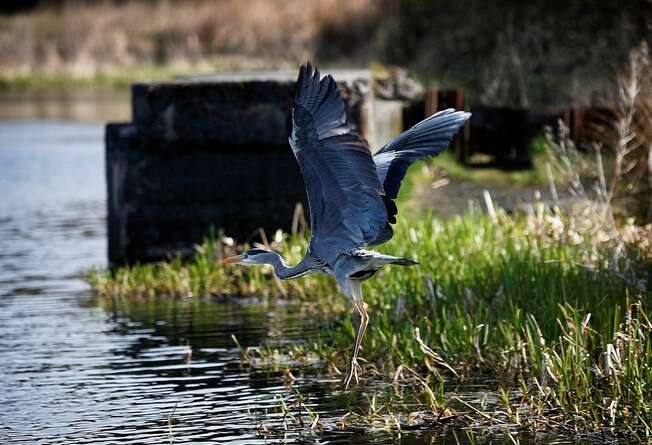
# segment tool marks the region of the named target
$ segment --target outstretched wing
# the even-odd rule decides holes
[[[289,141],[301,168],[307,189],[312,233],[311,249],[316,256],[325,261],[333,260],[341,253],[349,252],[364,246],[377,237],[387,224],[387,214],[383,199],[384,192],[367,144],[347,123],[344,101],[333,78],[329,75],[320,80],[320,73],[308,64],[301,66],[292,116],[293,126]]]
[[[379,150],[373,157],[377,169],[378,175],[386,196],[384,198],[390,223],[396,223],[397,208],[393,200],[397,197],[401,183],[410,165],[419,159],[438,154],[446,148],[459,129],[471,115],[470,113],[447,109],[434,114],[402,133]]]

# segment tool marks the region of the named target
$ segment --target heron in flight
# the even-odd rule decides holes
[[[312,237],[304,257],[296,266],[289,266],[278,252],[261,248],[255,248],[235,257],[228,258],[223,262],[250,265],[271,265],[276,276],[283,280],[295,278],[309,273],[320,272],[334,276],[340,289],[348,296],[359,315],[356,336],[347,374],[343,382],[345,390],[354,378],[357,384],[360,370],[357,360],[358,354],[369,319],[363,299],[362,282],[370,278],[385,265],[413,266],[417,263],[411,259],[382,254],[364,248],[388,242],[393,236],[392,224],[396,223],[397,207],[395,203],[401,183],[409,166],[415,161],[442,152],[471,113],[448,109],[432,115],[398,136],[372,155],[368,144],[347,122],[345,105],[335,80],[329,75],[321,78],[320,73],[309,64],[301,65],[291,117],[292,126],[289,143],[300,166],[307,190]]]

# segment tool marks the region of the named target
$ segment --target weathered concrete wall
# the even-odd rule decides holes
[[[112,265],[161,259],[172,253],[190,254],[213,227],[242,241],[256,239],[260,227],[269,233],[279,228],[289,231],[296,203],[305,201],[305,187],[296,161],[287,142],[287,120],[294,95],[294,73],[274,72],[270,73],[243,73],[192,79],[162,84],[138,84],[133,87],[133,123],[109,124],[106,130],[106,170],[108,189],[108,220],[109,260]],[[370,86],[371,78],[369,71],[344,71],[333,73],[343,90],[351,122],[364,134],[370,133],[369,115],[373,100]]]
[[[287,71],[253,71],[221,74],[183,79],[179,81],[160,84],[135,84],[132,89],[133,123],[141,129],[149,131],[148,137],[192,142],[246,145],[250,144],[286,146],[287,142],[287,121],[294,97],[296,73]],[[346,103],[350,121],[365,137],[369,131],[368,108],[373,104],[371,71],[366,70],[337,70],[331,71],[339,86]]]
[[[109,255],[112,263],[153,260],[164,257],[169,252],[191,253],[194,245],[209,233],[210,226],[243,240],[254,237],[259,226],[269,231],[279,228],[289,229],[295,204],[305,199],[304,185],[294,158],[288,147],[234,146],[218,146],[214,148],[183,143],[158,141],[154,148],[151,141],[142,139],[132,124],[117,124],[107,126],[107,182],[109,189]]]

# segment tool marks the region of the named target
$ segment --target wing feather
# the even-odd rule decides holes
[[[382,232],[387,224],[387,213],[383,199],[384,193],[375,164],[367,144],[347,123],[345,106],[336,83],[330,75],[320,78],[320,73],[308,64],[301,67],[297,85],[297,90],[292,116],[293,129],[289,139],[294,153],[301,167],[307,189],[310,208],[312,236],[311,247],[321,259],[328,261],[342,253],[347,253],[369,244]]]
[[[410,165],[420,159],[438,154],[446,148],[459,129],[471,115],[470,113],[447,109],[434,114],[402,133],[383,147],[374,155],[373,159],[376,164],[379,178],[383,186],[385,194],[384,198],[387,209],[389,222],[396,223],[397,208],[393,200],[397,198],[401,183]]]

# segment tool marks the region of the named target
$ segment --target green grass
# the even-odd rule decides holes
[[[35,72],[27,74],[0,74],[0,91],[28,91],[45,92],[66,89],[95,90],[110,90],[127,88],[136,82],[152,82],[170,80],[177,76],[183,76],[230,69],[230,66],[204,61],[195,65],[182,66],[158,65],[143,65],[116,70],[105,71],[94,74],[76,75],[65,73],[43,73]]]
[[[494,167],[477,167],[487,160],[480,156],[476,156],[470,160],[472,165],[468,166],[459,163],[451,152],[446,152],[427,162],[431,167],[444,169],[448,176],[457,180],[474,182],[489,186],[504,186],[517,187],[543,185],[549,183],[544,169],[546,158],[547,143],[544,137],[539,137],[532,141],[530,149],[532,156],[533,167],[529,169],[505,170]]]
[[[612,254],[619,240],[608,236],[589,221],[546,213],[536,216],[508,216],[500,211],[496,220],[482,214],[471,214],[444,221],[428,216],[400,219],[394,239],[381,250],[420,261],[414,268],[387,268],[363,285],[372,321],[362,349],[367,374],[390,380],[394,378],[414,378],[405,369],[415,370],[424,383],[420,392],[424,406],[433,406],[433,390],[442,379],[459,380],[488,376],[508,382],[505,387],[519,390],[520,398],[507,407],[544,418],[554,411],[562,423],[588,432],[615,425],[646,437],[652,418],[649,403],[652,398],[652,327],[645,314],[645,303],[650,293],[649,266],[635,245],[624,244],[623,254],[615,261]],[[214,259],[237,250],[212,241],[203,244],[195,258],[187,263],[179,260],[92,273],[89,278],[98,296],[138,299],[216,294],[251,294],[272,298],[283,295],[305,302],[328,328],[309,345],[291,347],[288,352],[295,357],[311,355],[344,370],[354,335],[353,311],[330,277],[313,275],[289,282],[276,281],[268,268],[223,267]],[[279,235],[274,244],[291,262],[298,261],[305,250],[307,239],[303,235]]]

